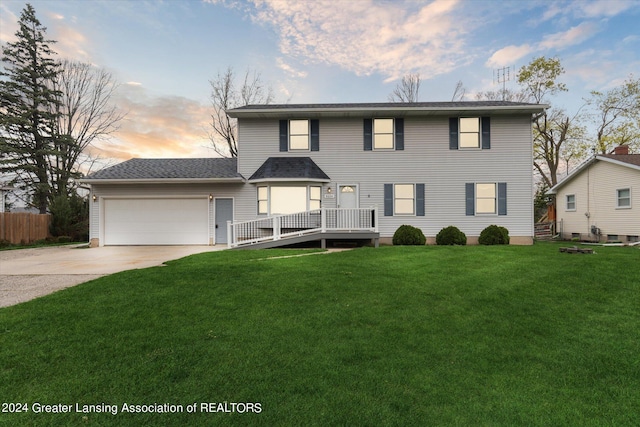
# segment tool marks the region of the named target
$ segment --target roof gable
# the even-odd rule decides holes
[[[307,180],[327,182],[330,181],[329,176],[308,157],[269,157],[248,180],[252,182],[282,180],[292,181],[297,180]]]
[[[640,171],[640,154],[627,154],[623,155],[619,154],[608,154],[604,155],[595,155],[588,159],[566,177],[551,188],[548,192],[548,194],[556,194],[559,189],[570,182],[593,164],[600,161],[626,167],[632,170],[636,170]]]

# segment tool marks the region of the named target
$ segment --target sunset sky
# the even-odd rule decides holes
[[[135,157],[216,157],[207,137],[210,109],[208,81],[231,65],[240,75],[248,68],[258,71],[273,89],[278,103],[385,102],[403,74],[421,73],[420,101],[450,101],[457,82],[461,80],[466,88],[466,100],[473,100],[475,92],[499,89],[494,82],[495,69],[512,66],[509,87],[515,89],[514,77],[517,70],[537,56],[558,57],[567,71],[562,79],[570,91],[551,102],[573,114],[592,90],[606,90],[622,83],[631,74],[640,74],[640,1],[569,1],[411,0],[385,1],[363,0],[248,0],[80,1],[32,0],[33,7],[60,57],[90,62],[111,72],[120,84],[115,102],[127,115],[118,132],[95,147],[104,158],[120,161]],[[0,1],[0,42],[13,41],[24,1],[6,0]]]

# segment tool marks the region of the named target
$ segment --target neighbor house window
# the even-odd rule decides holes
[[[460,133],[459,148],[480,148],[480,118],[476,117],[474,118],[459,118]]]
[[[496,214],[496,183],[476,183],[476,214]]]
[[[631,195],[629,187],[624,189],[618,189],[617,192],[617,208],[630,208],[631,206]]]
[[[290,150],[309,150],[309,120],[290,120],[289,125],[289,146]]]
[[[566,211],[575,211],[576,209],[576,196],[573,194],[569,194],[571,195],[566,195]]]
[[[321,205],[321,186],[264,186],[258,188],[258,213],[263,214],[280,215],[320,209]]]
[[[373,149],[394,149],[394,119],[374,119],[373,124],[373,130],[374,134],[373,141]]]

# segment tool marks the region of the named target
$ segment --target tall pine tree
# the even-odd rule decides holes
[[[45,39],[46,30],[36,17],[34,8],[28,3],[23,10],[19,22],[19,29],[16,33],[17,41],[8,43],[2,50],[3,69],[0,74],[0,171],[13,177],[12,183],[19,188],[23,188],[31,196],[30,203],[42,213],[47,213],[51,190],[48,173],[48,157],[55,154],[54,147],[55,128],[59,109],[54,107],[59,103],[59,93],[50,89],[49,81],[54,80],[59,72],[58,65],[51,57],[56,53],[48,46],[56,41]]]

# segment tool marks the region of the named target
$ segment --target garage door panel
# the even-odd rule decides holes
[[[191,199],[106,199],[104,213],[104,232],[106,245],[188,245],[192,244],[205,245],[209,243],[208,230],[209,217],[208,212],[209,207],[207,198]]]

